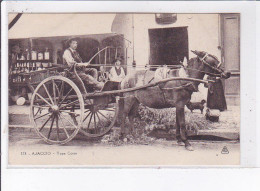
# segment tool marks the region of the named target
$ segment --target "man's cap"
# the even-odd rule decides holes
[[[73,37],[68,39],[67,39],[65,43],[68,47],[69,45],[72,41],[77,41],[78,43],[79,39],[78,37]]]

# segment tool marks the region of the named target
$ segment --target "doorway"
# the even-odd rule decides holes
[[[227,80],[224,81],[224,83],[225,89],[224,87],[227,103],[230,105],[239,105],[240,101],[240,14],[221,14],[221,41],[222,47],[221,45],[222,57],[222,63],[224,63],[225,71],[227,71],[231,72],[231,77]]]
[[[185,56],[188,60],[188,34],[187,27],[174,27],[170,28],[149,29],[150,51],[149,65],[177,65],[181,63],[183,60]]]

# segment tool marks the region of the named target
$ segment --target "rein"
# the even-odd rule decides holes
[[[189,68],[185,68],[185,70],[191,70],[196,71],[207,74],[208,75],[219,77],[221,77],[221,74],[217,74],[203,71],[195,69]]]

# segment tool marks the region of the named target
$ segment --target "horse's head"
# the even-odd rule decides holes
[[[221,64],[219,60],[214,56],[203,51],[198,51],[196,50],[191,52],[195,53],[194,54],[198,56],[199,61],[200,65],[197,69],[210,76],[216,76],[227,79],[228,78],[231,76],[230,72],[226,72],[221,68]]]

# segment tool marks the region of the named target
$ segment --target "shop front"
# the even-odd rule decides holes
[[[122,58],[122,65],[126,65],[127,46],[123,35],[117,34],[111,32],[111,26],[114,16],[115,15],[107,15],[111,19],[103,20],[103,27],[94,26],[85,26],[89,23],[82,22],[83,19],[93,20],[90,15],[81,15],[66,14],[62,17],[68,19],[70,23],[76,23],[75,26],[70,26],[71,31],[65,30],[67,25],[61,27],[58,18],[62,18],[60,14],[51,15],[37,14],[36,15],[24,14],[9,32],[9,87],[10,103],[14,103],[23,104],[24,102],[17,102],[18,98],[23,97],[28,102],[31,96],[33,90],[37,84],[47,77],[52,75],[56,75],[62,72],[63,62],[63,53],[66,48],[68,48],[68,39],[72,38],[76,38],[78,42],[78,46],[77,50],[82,58],[83,62],[87,62],[98,52],[103,49],[91,62],[94,67],[99,70],[99,65],[106,65],[111,66],[116,57]],[[48,25],[48,20],[57,18],[57,28],[51,28],[53,25],[53,21]],[[32,23],[33,18],[40,20],[39,17],[45,24],[45,28],[38,23]],[[32,30],[28,30],[29,34],[23,31],[25,26],[30,26]],[[74,30],[77,26],[81,26],[81,30]],[[110,67],[105,67],[105,71],[109,71]],[[56,30],[54,37],[53,29]],[[100,16],[95,19],[101,18],[105,18]],[[90,31],[85,29],[89,27]],[[45,30],[48,26],[49,30]],[[41,29],[45,31],[40,32]],[[86,32],[84,35],[84,28]],[[87,22],[91,23],[93,25],[93,22]],[[61,34],[66,34],[62,36]]]

